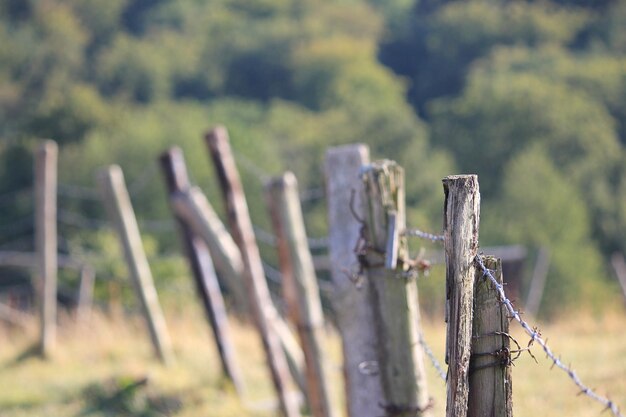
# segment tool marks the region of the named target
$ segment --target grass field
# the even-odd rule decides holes
[[[87,327],[77,327],[68,320],[61,326],[57,351],[51,360],[43,361],[32,354],[36,331],[4,330],[0,335],[0,417],[129,416],[155,417],[160,416],[276,416],[270,382],[265,369],[260,344],[253,329],[245,324],[234,322],[233,327],[238,356],[243,368],[247,389],[243,399],[239,400],[230,385],[220,378],[219,365],[210,330],[198,312],[189,312],[187,316],[179,315],[168,320],[176,349],[177,363],[166,369],[152,359],[148,336],[139,319],[111,320],[96,316]],[[626,315],[616,313],[604,318],[577,317],[542,326],[543,335],[548,337],[549,343],[565,362],[571,362],[583,380],[603,395],[607,393],[626,410]],[[576,417],[598,416],[603,408],[584,396],[578,396],[575,385],[559,370],[550,370],[550,365],[536,348],[537,364],[526,354],[513,367],[514,408],[516,417],[546,416],[557,415]],[[327,347],[337,403],[341,404],[342,389],[339,339],[333,331],[328,331]],[[445,415],[445,384],[428,364],[430,391],[435,400],[434,416]],[[427,321],[424,325],[425,336],[438,358],[443,358],[444,330],[442,323]],[[516,332],[520,342],[529,340],[520,332]]]

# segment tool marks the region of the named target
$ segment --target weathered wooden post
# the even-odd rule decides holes
[[[47,140],[35,151],[35,244],[37,256],[37,272],[35,285],[40,311],[40,332],[39,349],[42,356],[47,357],[51,355],[56,343],[57,295],[57,225],[56,221],[57,213],[57,169],[58,147],[55,141]]]
[[[228,221],[231,228],[231,233],[241,252],[245,268],[245,274],[250,304],[262,340],[273,381],[279,400],[282,412],[286,417],[299,416],[300,412],[296,398],[289,393],[291,382],[287,361],[278,336],[275,322],[279,321],[279,315],[273,305],[265,278],[261,258],[255,238],[245,196],[232,154],[226,129],[220,126],[213,129],[205,137],[216,171],[227,208]]]
[[[245,291],[245,286],[243,277],[244,269],[240,251],[226,228],[217,215],[204,194],[198,187],[193,186],[188,189],[171,195],[170,201],[177,215],[185,221],[195,233],[205,241],[218,272],[223,275],[223,283],[233,295],[235,307],[240,314],[245,315],[248,311],[248,303]]]
[[[183,218],[178,215],[174,207],[172,207],[178,224],[181,237],[194,278],[198,293],[201,299],[208,320],[211,326],[224,373],[233,383],[237,392],[242,393],[244,388],[243,381],[240,375],[240,371],[235,360],[235,352],[231,337],[224,303],[208,248],[204,241],[200,237],[195,235],[190,227]],[[183,154],[181,148],[172,148],[161,155],[160,160],[162,170],[167,189],[170,194],[170,202],[173,203],[173,197],[187,191],[190,185]]]
[[[362,172],[368,204],[368,213],[366,217],[367,233],[357,250],[362,258],[361,262],[370,283],[371,297],[375,316],[374,325],[378,338],[378,361],[382,379],[385,402],[380,405],[385,410],[379,410],[379,414],[422,417],[430,415],[430,401],[427,390],[424,354],[419,341],[420,330],[418,298],[416,280],[417,274],[410,262],[406,237],[399,235],[406,227],[404,170],[393,161],[384,160],[365,166]]]
[[[331,417],[335,415],[330,399],[330,388],[325,369],[325,362],[322,348],[323,316],[316,275],[311,254],[308,245],[296,179],[293,173],[288,172],[269,183],[266,188],[267,198],[275,225],[275,231],[280,243],[285,245],[288,258],[281,265],[287,264],[290,271],[283,271],[283,286],[287,286],[292,293],[287,297],[288,308],[297,327],[306,360],[307,396],[313,417]]]
[[[121,168],[115,164],[99,172],[98,181],[101,192],[110,217],[116,229],[123,251],[137,297],[140,301],[149,330],[153,346],[158,357],[165,364],[172,363],[173,357],[171,342],[164,317],[160,306],[152,275],[143,246],[137,222],[126,186]]]
[[[475,270],[474,260],[478,250],[478,243],[480,196],[477,175],[459,175],[443,178],[443,184],[445,197],[444,208],[444,244],[446,259],[446,317],[447,327],[446,350],[446,362],[449,366],[447,378],[447,394],[446,417],[466,417],[467,413],[469,388],[468,377],[471,352],[474,284]]]
[[[361,167],[369,163],[369,147],[358,144],[332,148],[327,151],[325,166],[329,229],[329,251],[332,281],[334,288],[332,300],[342,341],[347,406],[349,417],[381,417],[381,406],[385,401],[378,365],[377,340],[376,329],[371,325],[374,321],[374,311],[370,299],[370,283],[363,276],[355,248],[363,238],[362,231],[367,211],[364,196],[364,184],[360,175]]]
[[[512,385],[510,359],[509,323],[506,306],[501,303],[497,291],[490,280],[483,276],[482,271],[477,271],[475,279],[473,329],[472,332],[472,354],[469,367],[469,384],[468,417],[512,417]],[[483,258],[484,266],[494,272],[494,276],[499,283],[503,284],[502,269],[502,264],[500,260],[492,257]]]

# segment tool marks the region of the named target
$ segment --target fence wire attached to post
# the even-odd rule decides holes
[[[517,321],[531,338],[529,346],[535,342],[540,345],[548,358],[553,362],[553,366],[557,367],[564,371],[576,385],[580,389],[580,393],[585,395],[605,406],[605,410],[610,410],[615,417],[625,417],[620,411],[617,404],[611,400],[598,394],[582,382],[574,370],[569,366],[564,364],[554,353],[543,338],[536,327],[531,327],[527,322],[522,319],[520,314],[514,307],[512,303],[506,296],[504,290],[503,285],[499,284],[491,271],[484,264],[481,255],[475,256],[475,263],[482,272],[483,276],[491,281],[498,293],[501,302],[506,306],[511,318]]]

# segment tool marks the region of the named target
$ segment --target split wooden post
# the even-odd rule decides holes
[[[349,417],[378,417],[383,414],[380,405],[385,403],[380,374],[377,368],[378,361],[376,329],[371,324],[374,320],[374,313],[370,298],[370,282],[362,276],[355,248],[362,238],[362,219],[366,218],[366,203],[364,197],[364,185],[360,175],[361,167],[369,163],[369,147],[360,144],[332,148],[327,151],[325,163],[326,191],[328,208],[329,234],[329,252],[332,282],[334,289],[331,300],[336,314],[337,323],[342,341],[347,408]]]
[[[447,378],[447,394],[446,417],[466,417],[467,413],[469,386],[468,388],[468,376],[471,351],[472,329],[472,310],[474,290],[475,265],[474,260],[478,250],[478,243],[480,196],[477,175],[459,175],[443,178],[443,184],[445,197],[444,208],[444,243],[446,259],[446,317],[447,327],[446,350],[446,362],[449,366]]]
[[[374,325],[378,336],[378,359],[382,380],[385,400],[379,413],[417,417],[430,416],[430,401],[427,389],[424,353],[419,342],[420,326],[418,298],[416,281],[417,272],[410,267],[407,240],[401,233],[406,227],[404,170],[393,161],[382,160],[363,167],[362,172],[368,204],[368,213],[366,217],[367,231],[366,238],[357,250],[365,257],[363,263],[371,288],[371,297],[375,315]]]
[[[195,283],[207,317],[212,329],[217,349],[220,357],[223,373],[232,381],[237,392],[241,394],[244,389],[241,373],[235,359],[235,352],[232,340],[224,303],[219,287],[212,260],[206,244],[200,237],[195,235],[191,228],[172,206],[179,228],[181,238],[194,278]],[[189,189],[190,185],[188,174],[183,154],[180,148],[174,147],[163,153],[160,158],[162,171],[171,202],[175,196],[185,192]]]
[[[39,146],[35,153],[35,241],[37,260],[36,287],[40,311],[40,330],[39,351],[42,356],[47,357],[51,355],[56,343],[57,299],[57,222],[57,171],[58,149],[56,142],[48,140]]]
[[[153,346],[158,357],[165,365],[173,361],[172,347],[166,323],[160,306],[152,275],[143,246],[140,232],[125,182],[122,170],[118,165],[112,165],[99,172],[98,181],[103,200],[119,237],[134,288],[142,307],[145,319],[148,326]]]
[[[250,306],[254,314],[256,324],[261,336],[272,378],[279,400],[281,410],[285,417],[300,416],[297,398],[289,392],[292,384],[285,354],[282,349],[275,322],[279,321],[278,313],[273,305],[265,277],[259,250],[256,242],[245,196],[229,143],[228,134],[224,127],[220,126],[210,131],[205,137],[216,171],[227,208],[227,214],[232,236],[240,249],[245,269],[245,274]]]
[[[266,190],[267,200],[270,204],[275,231],[280,245],[285,245],[288,258],[281,262],[281,267],[288,266],[288,271],[282,271],[283,286],[289,288],[289,294],[286,298],[293,322],[297,327],[306,362],[307,396],[312,415],[316,417],[331,417],[336,414],[330,401],[330,386],[325,369],[325,360],[322,348],[324,320],[317,281],[312,257],[308,245],[298,190],[297,179],[293,173],[288,172],[268,183]]]
[[[235,308],[240,314],[245,315],[249,310],[243,275],[244,271],[243,261],[239,249],[226,228],[217,215],[204,194],[198,187],[194,186],[171,195],[170,201],[176,213],[191,229],[197,235],[203,239],[208,248],[217,270],[223,277],[222,281],[225,286],[233,295]]]
[[[482,271],[477,270],[475,280],[473,329],[472,334],[472,355],[470,360],[469,383],[468,417],[513,417],[511,366],[506,362],[510,355],[510,339],[507,335],[509,331],[509,323],[506,306],[500,302],[498,293],[490,280],[483,276]],[[499,283],[503,284],[502,267],[502,260],[492,257],[487,257],[482,260],[486,268],[494,271],[494,276]]]

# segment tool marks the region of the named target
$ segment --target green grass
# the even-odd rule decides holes
[[[36,336],[36,329],[3,331],[0,335],[0,417],[33,416],[134,416],[149,417],[170,416],[243,416],[262,417],[275,415],[272,388],[256,333],[249,325],[233,322],[233,334],[247,389],[242,400],[238,398],[233,389],[221,376],[217,354],[212,342],[210,329],[197,311],[170,317],[168,322],[174,343],[177,360],[175,364],[167,368],[160,365],[153,357],[147,333],[139,319],[111,320],[96,316],[88,326],[79,327],[64,319],[59,334],[58,346],[53,357],[45,361],[34,356],[32,346]],[[610,393],[612,399],[626,409],[626,337],[624,315],[615,314],[606,318],[583,317],[542,326],[543,334],[566,363],[570,361],[582,379],[601,394]],[[565,374],[558,370],[550,370],[550,365],[536,347],[535,354],[540,363],[536,365],[528,355],[524,355],[514,364],[513,377],[515,416],[562,415],[573,417],[597,416],[603,408],[584,396],[577,396],[577,389]],[[327,345],[336,401],[341,404],[342,390],[339,340],[334,331],[328,331]],[[434,416],[445,415],[445,386],[428,363],[429,388],[435,400]],[[443,359],[444,331],[443,323],[426,321],[424,328],[426,338],[438,357]],[[521,344],[529,339],[512,323],[512,328]]]

